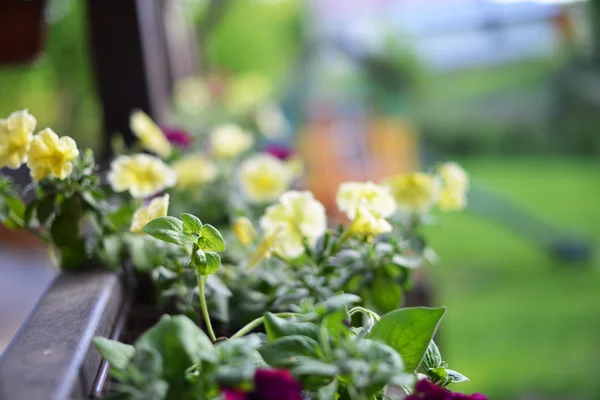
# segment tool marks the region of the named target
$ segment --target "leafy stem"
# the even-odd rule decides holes
[[[197,270],[198,284],[199,292],[201,308],[204,319],[206,326],[210,338],[214,343],[217,340],[211,324],[210,317],[208,311],[204,290],[204,286],[207,278],[208,277],[203,275]]]
[[[244,336],[250,332],[257,327],[264,323],[264,316],[255,319],[243,327],[236,333],[229,339],[239,338]],[[281,313],[277,313],[273,315],[282,318],[289,318],[301,316],[302,314],[295,313],[289,312],[285,312]]]

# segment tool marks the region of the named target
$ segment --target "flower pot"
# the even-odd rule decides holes
[[[0,13],[0,65],[26,63],[32,62],[42,51],[45,37],[46,25],[44,14],[46,0],[7,0],[2,2],[2,10]]]

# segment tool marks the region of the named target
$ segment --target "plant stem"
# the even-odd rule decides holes
[[[36,231],[36,230],[26,226],[25,225],[24,221],[17,215],[14,212],[10,211],[10,217],[15,223],[29,232],[35,236],[45,241],[46,242],[50,242],[50,237],[42,232]]]
[[[204,288],[205,280],[201,274],[197,272],[198,282],[199,293],[202,312],[206,326],[210,338],[214,343],[217,340],[213,330],[209,315],[205,297]]]
[[[374,321],[379,321],[381,317],[376,313],[370,310],[360,306],[356,306],[349,310],[349,315],[352,315],[357,312],[361,312],[366,315],[371,317],[376,320]]]
[[[338,240],[333,247],[329,256],[330,257],[334,256],[340,251],[343,244],[350,236],[350,228],[347,228],[342,234]]]
[[[231,339],[238,338],[243,336],[247,334],[257,327],[261,325],[264,321],[264,316],[257,318],[246,325],[242,328],[236,333],[229,338]],[[289,312],[282,313],[277,313],[273,315],[282,318],[289,318],[294,317],[301,316],[301,314]]]

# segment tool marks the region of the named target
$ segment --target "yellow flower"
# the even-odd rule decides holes
[[[425,212],[434,204],[437,199],[438,191],[438,184],[434,176],[428,174],[416,172],[398,175],[389,179],[386,183],[390,188],[399,208],[411,212]]]
[[[168,215],[167,214],[169,203],[169,194],[162,195],[164,196],[154,198],[148,205],[141,207],[134,213],[131,226],[129,231],[136,233],[143,233],[142,228],[148,223],[154,219]]]
[[[261,241],[257,247],[256,251],[252,254],[248,261],[247,268],[252,268],[258,265],[262,259],[271,257],[272,250],[275,244],[279,239],[281,233],[277,232],[276,233],[266,237]]]
[[[192,115],[201,113],[210,104],[210,94],[207,86],[202,79],[194,77],[181,80],[175,85],[174,92],[174,101],[176,109],[184,113]]]
[[[36,119],[25,110],[13,112],[7,119],[0,119],[0,168],[7,167],[13,169],[18,169],[23,163],[27,162],[27,155],[33,136],[33,132],[36,125]]]
[[[239,217],[234,221],[233,226],[233,231],[236,236],[240,242],[244,245],[248,245],[253,242],[256,236],[256,231],[252,223],[248,218],[244,217]]]
[[[237,76],[233,79],[226,91],[224,99],[224,103],[228,109],[235,113],[245,113],[263,104],[269,98],[271,91],[271,82],[265,75],[254,73],[248,73]]]
[[[48,127],[34,136],[29,149],[27,165],[30,169],[31,176],[35,181],[39,181],[51,175],[59,179],[63,180],[71,174],[73,167],[72,161],[78,157],[79,153],[76,142],[68,136],[60,137]]]
[[[191,156],[185,157],[175,162],[172,166],[177,175],[177,181],[176,186],[185,189],[204,185],[213,182],[218,176],[219,172],[216,165],[207,158],[200,155]]]
[[[312,193],[307,191],[289,191],[282,195],[279,202],[267,208],[264,215],[260,220],[260,225],[268,238],[277,235],[277,239],[273,245],[272,249],[277,255],[292,259],[299,257],[304,251],[304,239],[311,246],[315,244],[318,238],[324,234],[327,222],[324,206],[314,198]]]
[[[138,109],[133,111],[130,117],[130,127],[133,132],[138,138],[144,149],[151,151],[164,159],[168,158],[171,154],[172,148],[170,143],[165,136],[163,132],[146,113]]]
[[[339,188],[337,193],[336,200],[339,209],[347,215],[350,219],[354,219],[356,215],[359,206],[363,205],[366,211],[377,215],[384,218],[390,217],[396,210],[396,206],[394,200],[391,195],[388,188],[381,186],[369,181],[370,182],[350,182],[342,183]]]
[[[225,124],[215,128],[211,133],[210,137],[210,141],[213,154],[219,158],[234,158],[252,147],[254,143],[254,138],[250,133],[246,132],[240,127],[234,124]]]
[[[274,201],[280,197],[289,187],[295,176],[295,172],[288,163],[268,154],[256,154],[243,162],[240,166],[240,178],[242,190],[251,201],[257,203]]]
[[[438,204],[442,211],[461,211],[467,206],[466,188],[458,186],[452,187],[453,186],[443,187],[440,193]]]
[[[448,162],[440,165],[438,169],[438,172],[444,186],[455,186],[468,187],[469,183],[469,178],[466,172],[458,163],[454,162]]]
[[[459,211],[465,208],[467,204],[467,199],[466,195],[469,187],[469,179],[467,174],[461,166],[454,162],[441,164],[438,170],[439,176],[441,180],[441,191],[439,196],[438,205],[442,211]]]
[[[379,217],[362,204],[356,209],[356,215],[349,228],[349,233],[359,235],[373,236],[392,231],[392,226],[385,218]]]
[[[393,198],[390,193],[388,188],[369,182],[348,182],[340,185],[337,193],[336,200],[339,209],[347,215],[352,222],[349,229],[351,233],[368,235],[370,236],[385,232],[390,232],[392,228],[385,218],[392,216],[396,210],[396,205]]]
[[[127,190],[135,198],[145,198],[175,185],[177,179],[175,171],[168,167],[163,161],[156,157],[146,154],[136,154],[129,156],[120,156],[113,160],[108,176],[108,180],[114,191],[119,192]]]

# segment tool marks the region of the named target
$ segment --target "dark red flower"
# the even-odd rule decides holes
[[[418,381],[415,387],[415,392],[412,394],[406,397],[406,400],[487,400],[487,397],[481,394],[477,393],[470,395],[452,392],[447,389],[437,385],[426,379]]]
[[[222,389],[222,393],[224,398],[224,400],[248,400],[249,398],[250,393],[244,392],[238,390],[232,389]]]
[[[276,144],[268,144],[266,147],[265,151],[269,154],[277,158],[282,160],[286,160],[290,158],[293,153],[292,149],[284,145]]]
[[[286,370],[264,369],[256,369],[254,379],[254,390],[251,392],[244,392],[232,389],[223,389],[222,392],[225,400],[303,400],[302,395],[302,387],[293,377],[290,372]]]
[[[184,149],[189,147],[191,145],[192,139],[191,135],[186,131],[182,129],[176,128],[161,128],[165,136],[170,143],[176,146]]]

